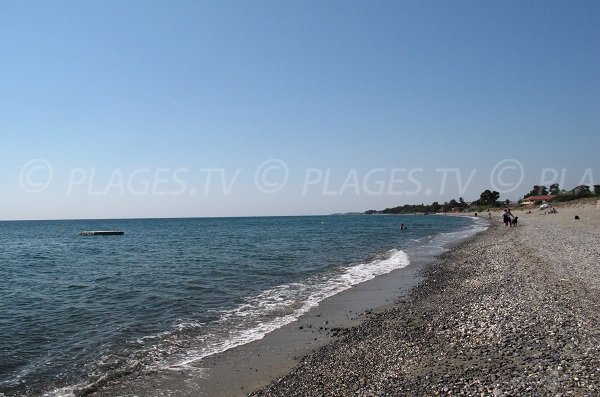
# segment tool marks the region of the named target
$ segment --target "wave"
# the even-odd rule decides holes
[[[203,347],[189,350],[183,357],[166,367],[170,369],[181,369],[212,355],[261,339],[267,334],[292,322],[318,305],[322,301],[356,285],[374,278],[408,266],[410,262],[408,254],[404,250],[392,249],[373,261],[357,264],[347,267],[340,267],[334,272],[311,277],[300,283],[283,284],[264,291],[257,295],[247,298],[245,302],[232,309],[222,312],[220,317],[207,333],[202,336]],[[428,251],[428,255],[436,255],[446,250],[449,244],[468,238],[487,229],[489,225],[487,221],[471,216],[473,223],[463,229],[420,238],[420,250]]]
[[[265,335],[294,321],[324,300],[356,285],[392,271],[408,266],[410,262],[408,256],[404,251],[394,249],[369,262],[339,267],[328,273],[312,276],[302,281],[279,285],[247,298],[234,308],[220,312],[217,320],[209,323],[203,323],[190,320],[182,320],[167,331],[139,338],[134,342],[143,349],[134,353],[107,372],[97,371],[93,381],[57,389],[43,394],[44,397],[75,397],[75,391],[94,391],[108,381],[113,380],[132,371],[177,370],[203,370],[190,365],[205,358],[254,341],[262,339]],[[188,346],[182,354],[181,346]],[[102,362],[98,369],[105,367]]]
[[[300,283],[288,283],[267,290],[255,296],[249,298],[243,303],[232,309],[224,311],[216,323],[212,332],[203,336],[204,346],[187,352],[180,360],[168,367],[174,369],[180,369],[215,354],[221,353],[232,348],[261,339],[267,334],[296,320],[324,300],[356,285],[392,271],[408,266],[410,262],[408,256],[404,251],[394,249],[387,252],[383,258],[378,258],[370,262],[337,269],[337,272],[311,277]]]

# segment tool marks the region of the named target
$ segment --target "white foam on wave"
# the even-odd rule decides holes
[[[392,249],[382,258],[340,269],[335,273],[310,277],[302,283],[289,283],[272,288],[248,299],[242,304],[233,309],[223,312],[219,320],[217,329],[228,329],[227,335],[217,334],[204,335],[203,340],[206,344],[201,348],[190,351],[180,360],[168,368],[175,369],[180,369],[209,356],[220,353],[238,346],[262,339],[265,335],[294,321],[326,299],[356,285],[392,271],[408,266],[410,262],[407,254],[403,251]]]
[[[74,388],[78,386],[72,387],[65,387],[56,389],[42,394],[42,397],[75,397]],[[1,394],[0,394],[1,397],[3,395]]]
[[[179,370],[183,369],[197,371],[196,376],[203,376],[203,370],[190,365],[214,354],[221,353],[232,348],[264,338],[267,334],[296,320],[302,315],[318,305],[323,300],[363,282],[409,265],[408,255],[402,251],[392,249],[383,257],[369,262],[347,267],[338,268],[336,272],[313,276],[300,283],[292,283],[279,285],[248,298],[243,303],[232,309],[223,311],[216,323],[211,325],[193,321],[183,321],[175,325],[170,330],[136,339],[135,343],[146,346],[146,354],[156,357],[157,361],[147,369]],[[160,341],[170,339],[186,331],[204,329],[208,331],[197,338],[196,342],[203,347],[190,349],[183,355],[178,355],[176,359],[169,358],[169,350],[177,345],[162,345]],[[89,387],[103,382],[109,374],[105,375],[88,383],[82,383],[72,386],[58,388],[44,393],[42,397],[74,397],[76,389]],[[160,359],[167,354],[167,360]]]

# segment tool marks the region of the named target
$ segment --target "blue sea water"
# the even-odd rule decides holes
[[[441,252],[444,245],[482,230],[483,225],[467,217],[431,216],[355,216],[93,220],[0,222],[0,396],[71,396],[75,390],[137,372],[166,368],[180,368],[199,359],[260,338],[269,332],[294,320],[326,298],[364,281],[406,266],[416,257]],[[79,236],[81,230],[121,229],[126,233],[121,236]],[[400,223],[408,225],[408,230],[400,232]]]

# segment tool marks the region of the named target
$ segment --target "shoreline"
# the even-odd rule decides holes
[[[77,395],[102,396],[132,396],[136,395],[155,396],[242,396],[266,386],[274,379],[284,375],[298,365],[302,357],[345,335],[348,331],[376,314],[395,306],[398,300],[403,298],[423,279],[422,270],[434,261],[439,254],[450,249],[464,238],[448,243],[441,233],[440,240],[433,238],[432,248],[443,242],[443,247],[436,250],[427,250],[427,254],[409,249],[410,265],[376,277],[327,298],[296,320],[267,334],[262,338],[195,361],[183,367],[174,367],[149,373],[131,374],[126,382],[117,380],[95,388],[81,390]],[[472,226],[464,231],[449,233],[471,234],[479,231],[483,223],[474,219]]]
[[[349,330],[348,334],[303,358],[302,363],[261,390],[254,392],[252,396],[395,395],[524,395],[539,396],[567,394],[585,396],[597,395],[600,389],[600,331],[597,326],[600,315],[600,210],[594,205],[572,205],[557,206],[558,214],[525,213],[517,210],[518,228],[501,229],[499,219],[493,218],[493,227],[441,255],[440,259],[425,269],[425,280],[410,292],[409,297]]]
[[[86,390],[83,395],[99,397],[130,396],[244,396],[267,385],[274,379],[284,375],[298,365],[302,357],[345,335],[351,328],[360,324],[377,313],[394,306],[398,300],[406,296],[422,279],[421,272],[434,258],[417,259],[408,266],[374,278],[343,291],[320,302],[318,306],[303,314],[300,318],[269,333],[262,338],[195,361],[182,368],[173,367],[169,369],[139,375],[125,383],[119,381],[102,386],[97,389]]]

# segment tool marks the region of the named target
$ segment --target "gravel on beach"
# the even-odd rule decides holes
[[[518,228],[502,229],[495,221],[491,228],[448,252],[426,270],[426,279],[405,299],[392,308],[372,315],[360,325],[341,332],[342,336],[303,358],[294,370],[251,395],[256,396],[370,396],[456,395],[477,396],[600,396],[600,230],[597,223],[571,221],[556,215],[535,214],[520,215]]]

